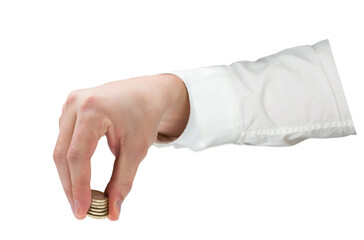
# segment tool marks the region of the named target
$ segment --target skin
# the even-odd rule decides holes
[[[181,135],[187,124],[190,109],[187,91],[184,84],[180,78],[172,74],[158,74],[117,81],[91,88],[76,90],[70,93],[63,107],[59,123],[60,131],[54,151],[53,158],[58,171],[63,188],[76,218],[84,219],[91,204],[91,191],[90,187],[91,171],[90,160],[101,137],[106,136],[109,147],[115,158],[113,172],[105,191],[109,198],[109,220],[115,220],[119,218],[121,204],[131,190],[134,178],[140,163],[146,155],[150,146],[155,142],[158,136],[174,139]]]

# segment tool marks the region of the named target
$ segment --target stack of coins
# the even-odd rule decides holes
[[[106,218],[108,214],[108,197],[102,192],[95,190],[91,190],[92,199],[90,208],[89,209],[87,215],[93,218],[100,219]]]

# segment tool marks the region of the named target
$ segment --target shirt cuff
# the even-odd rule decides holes
[[[186,147],[196,151],[206,148],[227,143],[274,146],[287,146],[295,144],[309,138],[318,138],[339,137],[356,134],[349,110],[341,84],[328,40],[324,40],[311,46],[306,45],[288,49],[260,59],[254,62],[248,61],[242,61],[227,65],[212,66],[186,70],[168,72],[181,78],[185,85],[188,92],[190,104],[190,116],[185,130],[176,140],[169,142],[155,142],[155,146],[159,147],[172,145],[177,148]]]
[[[156,142],[154,145],[158,147],[171,145],[177,148],[186,147],[196,151],[203,149],[209,146],[213,146],[237,140],[239,136],[239,130],[241,123],[241,111],[238,111],[239,103],[239,96],[234,88],[236,82],[234,74],[228,66],[211,66],[201,68],[179,71],[168,72],[177,76],[182,79],[186,87],[188,93],[190,105],[190,114],[188,122],[184,131],[177,139],[168,143]]]

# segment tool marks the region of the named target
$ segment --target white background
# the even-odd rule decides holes
[[[360,1],[320,1],[316,0],[294,1],[197,1],[14,1],[0,1],[0,191],[0,239],[7,239],[113,239],[331,239],[364,239],[364,174],[362,124],[364,120],[363,67],[364,45],[363,28],[364,16]],[[123,204],[119,221],[86,219],[81,221],[74,218],[62,189],[52,157],[53,148],[58,134],[58,121],[63,103],[71,90],[99,85],[105,82],[150,74],[257,59],[290,47],[315,43],[324,39],[329,39],[347,100],[358,135],[333,139],[309,139],[295,146],[282,148],[226,145],[213,148],[197,153],[184,149],[177,150],[172,147],[160,149],[152,147],[139,168],[132,191]],[[92,188],[104,190],[110,176],[113,158],[107,147],[106,139],[102,139],[92,160]]]

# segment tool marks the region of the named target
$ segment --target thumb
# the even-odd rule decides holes
[[[142,160],[146,154],[136,153],[136,148],[129,148],[123,147],[119,155],[115,160],[114,165],[112,176],[104,192],[108,195],[109,200],[109,204],[108,209],[109,209],[108,218],[113,221],[118,220],[120,212],[121,205],[124,200],[130,191],[139,165]]]

